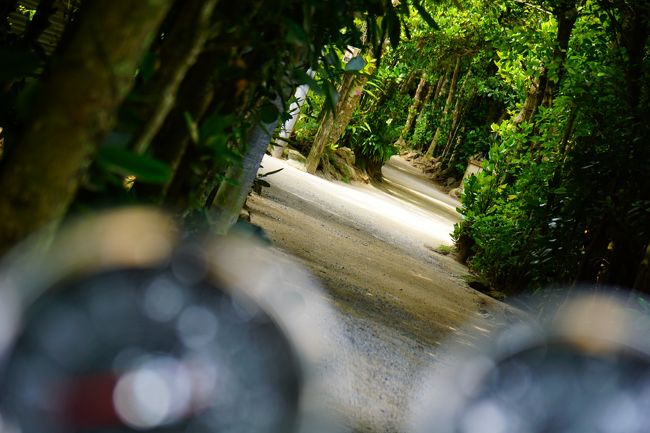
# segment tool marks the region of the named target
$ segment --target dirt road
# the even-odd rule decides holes
[[[438,190],[414,169],[400,159],[394,159],[383,169],[387,181],[380,186],[352,185],[328,181],[307,174],[281,160],[265,157],[261,173],[284,168],[284,170],[267,178],[271,186],[248,200],[252,222],[264,229],[276,248],[297,257],[323,284],[343,326],[343,333],[332,338],[332,350],[343,351],[338,358],[353,379],[342,389],[334,390],[336,407],[349,425],[358,431],[403,432],[409,417],[409,401],[423,371],[445,362],[445,341],[469,345],[503,321],[504,306],[468,287],[464,280],[467,269],[453,260],[432,251],[437,246],[452,243],[449,233],[460,216],[454,211],[458,203]]]

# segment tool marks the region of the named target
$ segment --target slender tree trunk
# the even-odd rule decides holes
[[[414,128],[420,121],[424,114],[426,109],[433,98],[435,94],[436,90],[442,79],[442,77],[440,77],[437,82],[435,86],[433,85],[429,85],[426,92],[425,96],[420,105],[421,107],[419,111],[414,124]]]
[[[446,95],[451,81],[452,72],[451,65],[447,65],[445,72],[438,80],[438,84],[436,86],[436,90],[433,96],[433,104],[431,104],[430,112],[435,113],[438,108],[438,104],[440,103],[440,98]],[[431,148],[432,141],[427,149]],[[418,123],[420,120],[418,117]]]
[[[404,81],[400,87],[399,92],[402,94],[408,93],[411,86],[416,77],[416,72],[417,71],[414,70],[410,71],[407,77]]]
[[[560,145],[559,150],[564,155],[563,164],[566,159],[566,156],[569,151],[569,141],[574,129],[575,123],[577,116],[578,109],[577,105],[573,105],[570,112],[568,117],[567,122],[563,136]]]
[[[331,143],[331,137],[335,128],[335,117],[337,112],[341,111],[345,101],[354,84],[355,76],[351,72],[344,75],[339,92],[339,98],[336,106],[333,112],[326,110],[325,105],[321,110],[320,123],[309,154],[306,161],[306,168],[307,172],[312,174],[316,172],[320,163],[320,159],[327,145]]]
[[[440,140],[441,131],[441,127],[439,126],[438,126],[435,131],[434,136],[430,144],[428,150],[427,148],[426,156],[431,157],[433,157],[437,146],[437,144]]]
[[[453,71],[450,64],[448,66],[444,74],[439,81],[434,94],[433,99],[434,103],[431,109],[433,113],[437,109],[440,98],[446,95]]]
[[[565,74],[565,64],[569,42],[576,21],[578,16],[578,11],[574,1],[573,3],[557,11],[555,15],[558,23],[558,27],[555,44],[552,56],[552,61],[557,67],[557,73],[556,77],[549,77],[544,92],[544,97],[542,103],[546,106],[550,106],[559,85]]]
[[[171,0],[141,1],[96,0],[85,5],[73,35],[54,61],[49,74],[44,80],[42,90],[35,101],[32,122],[19,145],[14,147],[3,162],[0,179],[0,254],[36,229],[57,221],[65,214],[79,186],[80,178],[97,147],[114,123],[119,105],[130,90],[139,60],[149,45],[171,4]]]
[[[436,85],[434,87],[433,85],[429,86],[428,90],[423,101],[422,100],[421,108],[415,121],[414,129],[423,122],[425,121],[425,116],[427,112],[432,108],[428,106],[430,102],[434,97],[434,96],[439,90],[445,77],[441,76],[438,80]],[[414,143],[415,147],[420,150],[421,147],[421,143]]]
[[[137,185],[136,188],[139,195],[157,203],[164,201],[172,186],[181,178],[189,175],[182,170],[178,170],[191,141],[191,134],[185,116],[189,115],[196,123],[202,119],[211,103],[215,90],[211,78],[220,61],[220,56],[209,50],[200,55],[198,60],[191,68],[181,83],[175,105],[168,114],[152,141],[151,152],[152,156],[168,164],[171,170],[172,175],[168,182],[161,185]]]
[[[436,85],[431,85],[426,89],[428,89],[422,102],[422,107],[426,106],[431,100],[434,95],[437,88],[438,84],[442,78],[443,77],[440,77]],[[419,114],[423,113],[421,109]]]
[[[540,66],[540,73],[539,78],[532,78],[524,103],[520,111],[513,121],[513,125],[518,125],[524,122],[530,122],[536,113],[540,105],[550,106],[552,100],[564,74],[566,55],[571,34],[578,15],[574,1],[571,5],[559,7],[554,14],[558,22],[558,28],[553,52],[551,56],[550,63],[556,65],[557,75],[553,77],[549,77],[549,71],[548,67],[544,65]]]
[[[279,138],[275,140],[272,152],[272,156],[276,158],[280,158],[287,144],[287,141],[291,135],[300,114],[301,109],[305,101],[306,101],[310,86],[307,84],[302,84],[295,90],[294,99],[289,108],[289,113],[290,118],[286,120],[281,129],[279,134]],[[308,76],[313,77],[315,73],[310,68],[307,72]]]
[[[426,73],[424,73],[420,79],[413,101],[409,109],[407,118],[397,143],[404,144],[406,138],[412,129],[416,116],[419,112],[421,106],[422,98],[422,92],[426,85]]]
[[[457,160],[457,156],[462,143],[466,128],[465,126],[462,126],[457,134],[454,135],[456,142],[452,149],[448,158],[444,164],[448,167],[452,167]]]
[[[452,78],[450,86],[449,91],[443,111],[443,115],[447,115],[450,110],[456,94],[457,86],[460,73],[461,59],[462,58],[458,57]]]
[[[449,90],[443,111],[440,118],[440,121],[430,145],[426,153],[429,157],[433,156],[436,148],[441,139],[442,130],[442,126],[445,122],[455,95],[460,71],[461,59],[462,58],[458,57],[456,63],[450,85]]]
[[[170,28],[160,48],[159,59],[161,66],[151,79],[139,92],[139,96],[146,104],[140,111],[139,116],[142,120],[142,124],[135,134],[132,143],[132,147],[136,153],[144,153],[172,109],[178,89],[187,72],[196,61],[203,48],[209,34],[211,17],[218,0],[178,0],[181,4]]]
[[[524,102],[520,111],[513,121],[513,125],[519,125],[524,122],[529,122],[533,117],[544,93],[545,84],[547,77],[548,70],[543,65],[540,69],[541,73],[539,78],[531,78],[531,82],[526,95]]]
[[[254,126],[248,137],[248,149],[244,158],[242,165],[236,164],[230,167],[226,173],[226,180],[222,181],[211,207],[216,211],[216,218],[212,221],[213,225],[212,229],[217,233],[224,234],[234,225],[244,204],[255,179],[265,152],[269,145],[274,131],[279,121],[277,118],[274,122],[268,123],[261,122]],[[273,103],[281,112],[282,108],[281,99],[277,96]]]
[[[334,113],[328,112],[322,119],[311,149],[306,162],[306,172],[314,174],[318,168],[322,156],[327,145],[337,143],[348,124],[357,106],[360,99],[361,93],[367,79],[365,75],[360,77],[355,74],[346,73],[344,77],[340,92],[339,100],[336,106]]]
[[[471,76],[471,70],[464,76],[463,83],[456,99],[454,109],[452,113],[452,120],[451,127],[448,134],[445,147],[442,156],[444,161],[451,152],[452,143],[456,135],[459,125],[461,115],[462,107],[461,103],[462,99],[468,80]]]

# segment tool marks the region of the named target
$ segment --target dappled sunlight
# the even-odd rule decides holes
[[[406,243],[412,245],[435,244],[452,244],[450,234],[453,230],[454,219],[446,213],[442,215],[435,213],[434,206],[424,209],[390,195],[372,186],[366,185],[348,185],[337,182],[331,182],[308,174],[288,165],[284,162],[265,156],[262,172],[285,168],[282,172],[268,177],[269,183],[289,192],[296,193],[298,190],[297,185],[301,184],[300,195],[301,199],[313,203],[321,201],[328,203],[327,211],[354,224],[369,226],[369,231],[378,238],[397,243]],[[450,209],[449,205],[439,202],[440,206]]]
[[[227,2],[216,0],[0,0],[0,397],[0,433],[214,432],[233,433],[625,433],[650,432],[650,238],[650,109],[650,0],[383,0],[285,0]]]
[[[449,234],[453,226],[448,221],[433,215],[429,217],[416,214],[401,203],[392,203],[388,200],[382,197],[374,197],[362,190],[358,190],[351,187],[336,185],[339,188],[336,191],[337,195],[351,204],[362,208],[369,212],[378,221],[383,220],[401,227],[407,230],[415,230],[428,237],[434,237],[442,242],[449,243],[450,239]]]

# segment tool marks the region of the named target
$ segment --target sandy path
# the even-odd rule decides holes
[[[360,431],[386,432],[405,431],[410,396],[421,377],[421,370],[432,368],[446,357],[441,345],[448,340],[470,345],[479,336],[487,333],[502,320],[503,305],[469,288],[464,282],[465,268],[451,259],[432,252],[430,247],[452,243],[449,234],[458,218],[454,200],[436,190],[408,166],[398,160],[384,170],[389,182],[379,188],[364,185],[356,186],[330,182],[307,174],[276,159],[266,157],[261,171],[265,172],[284,167],[283,171],[267,178],[272,187],[248,199],[252,222],[262,227],[277,248],[298,258],[323,283],[343,325],[343,335],[333,336],[332,350],[341,352],[338,358],[354,379],[342,389],[334,390],[337,406],[349,425]],[[458,331],[472,322],[472,332]]]

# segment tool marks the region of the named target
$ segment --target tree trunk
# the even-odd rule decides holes
[[[448,114],[455,94],[460,71],[461,59],[462,58],[458,57],[456,63],[450,85],[448,94],[443,111],[441,115],[440,121],[430,145],[426,153],[427,156],[432,157],[439,141],[441,140],[442,126],[446,120]]]
[[[422,107],[426,106],[431,100],[433,97],[439,84],[442,79],[442,77],[441,76],[438,80],[437,84],[434,86],[432,85],[428,86],[428,89],[424,99],[422,102]],[[421,109],[419,114],[423,113]]]
[[[136,132],[132,141],[132,148],[137,153],[141,154],[145,153],[154,137],[172,109],[178,89],[187,72],[196,61],[203,48],[210,31],[210,20],[218,0],[179,0],[181,4],[168,32],[160,48],[159,61],[161,65],[149,82],[138,92],[141,100],[145,101],[145,106],[139,111],[139,116],[142,120],[142,124]]]
[[[122,0],[97,0],[85,4],[74,33],[53,62],[49,75],[44,79],[41,91],[34,104],[33,119],[19,146],[14,147],[3,162],[0,180],[0,254],[34,230],[48,223],[55,222],[64,215],[79,186],[80,178],[97,147],[114,123],[119,105],[130,90],[138,63],[151,41],[170,6],[171,0],[133,2]]]
[[[336,106],[334,113],[328,112],[322,119],[311,149],[306,162],[306,171],[311,174],[314,174],[318,168],[322,156],[327,145],[337,143],[348,124],[357,106],[360,99],[361,93],[367,79],[366,75],[360,76],[354,74],[346,73],[344,77],[340,92],[339,100]]]
[[[412,70],[399,88],[399,93],[402,94],[408,93],[410,88],[414,81],[416,76],[416,71]]]
[[[191,140],[191,134],[185,117],[187,113],[195,122],[199,122],[205,114],[213,98],[215,90],[211,78],[220,61],[220,57],[213,52],[207,51],[200,55],[198,60],[191,68],[180,85],[175,105],[168,114],[152,141],[151,152],[153,157],[167,163],[171,169],[172,175],[167,183],[160,185],[137,185],[136,190],[139,195],[157,203],[164,201],[173,184],[181,177],[187,176],[187,173],[180,173],[179,168]]]
[[[457,130],[459,126],[459,123],[462,107],[461,103],[463,94],[464,94],[466,86],[468,80],[471,76],[471,71],[469,71],[463,79],[463,83],[457,97],[452,115],[452,120],[451,127],[448,134],[445,147],[442,154],[443,162],[451,152],[452,143],[456,135]]]
[[[224,234],[234,225],[244,204],[255,179],[265,152],[269,145],[274,131],[279,121],[279,117],[274,122],[268,123],[260,122],[253,127],[248,137],[248,149],[245,155],[242,165],[236,164],[230,167],[226,173],[226,179],[221,183],[211,207],[216,211],[216,218],[212,221],[213,225],[212,229],[217,233]],[[277,96],[273,103],[281,112],[282,108],[281,99]]]
[[[436,86],[430,85],[422,103],[417,118],[416,117],[414,128],[417,128],[417,124],[418,125],[425,121],[425,116],[429,108],[433,108],[428,107],[431,100],[434,99],[436,94],[439,93],[441,87],[444,80],[444,76],[440,76],[438,80]],[[418,150],[422,147],[420,143],[413,143]]]
[[[460,73],[461,59],[462,58],[458,57],[452,78],[448,94],[445,105],[443,111],[443,116],[448,114],[455,97],[456,93],[459,76]]]
[[[452,148],[448,157],[444,163],[447,167],[453,167],[455,162],[457,162],[458,153],[462,143],[464,135],[466,131],[466,127],[463,125],[458,133],[454,134],[454,138],[456,143]]]
[[[572,31],[578,16],[578,12],[575,6],[575,2],[568,6],[561,4],[565,7],[558,7],[554,14],[558,22],[558,29],[556,35],[555,46],[549,62],[556,65],[557,75],[549,78],[549,68],[545,65],[541,65],[539,78],[532,78],[524,103],[520,111],[513,121],[513,125],[518,125],[524,122],[530,122],[536,113],[540,105],[550,106],[552,100],[564,74],[566,53]]]
[[[528,89],[524,102],[520,111],[513,121],[513,125],[519,125],[522,123],[531,121],[534,116],[543,96],[546,83],[548,70],[543,65],[540,69],[540,78],[531,78],[531,83]]]
[[[569,42],[574,26],[578,16],[578,11],[574,1],[573,4],[567,5],[563,8],[557,10],[555,14],[558,23],[558,27],[552,57],[552,61],[556,66],[557,75],[548,79],[544,92],[543,105],[550,106],[558,87],[564,76],[565,72],[565,64]]]
[[[446,70],[444,74],[440,79],[436,88],[433,98],[434,103],[431,109],[433,113],[437,108],[439,99],[446,94],[449,84],[451,80],[452,72],[451,65],[449,65]]]
[[[300,114],[301,109],[305,101],[306,101],[310,86],[307,84],[301,84],[296,90],[294,96],[294,100],[290,105],[288,113],[290,117],[283,125],[280,131],[278,139],[275,140],[272,152],[272,156],[276,158],[280,158],[287,144],[287,141],[291,135]],[[315,74],[310,68],[307,72],[309,77],[313,78]]]
[[[441,130],[441,126],[438,126],[435,131],[434,136],[426,153],[426,156],[431,157],[433,157],[437,146],[437,144],[440,140]],[[444,121],[444,117],[441,121],[441,122]]]
[[[424,73],[420,79],[413,101],[409,109],[407,119],[398,140],[398,143],[403,144],[405,141],[405,139],[408,135],[413,127],[414,122],[417,115],[420,109],[422,100],[422,92],[426,85],[426,73]]]
[[[383,178],[383,175],[381,170],[383,166],[382,162],[372,159],[366,159],[362,157],[358,159],[357,163],[366,173],[370,179],[376,182],[382,182]]]

